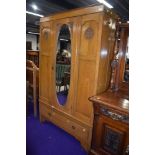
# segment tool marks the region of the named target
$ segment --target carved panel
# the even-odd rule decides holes
[[[103,107],[100,109],[101,113],[102,114],[112,119],[112,120],[119,121],[127,123],[129,123],[129,117],[127,115],[119,114],[108,109],[104,107]]]
[[[48,31],[44,31],[44,32],[43,36],[44,34],[44,38],[47,42],[47,40],[49,36],[49,32]]]
[[[87,39],[91,39],[92,38],[94,34],[94,30],[90,27],[86,29],[85,34],[85,38]]]
[[[102,138],[103,138],[102,147],[102,148],[111,153],[115,155],[120,155],[122,151],[122,146],[124,135],[124,133],[119,130],[119,131],[116,129],[110,127],[106,125],[104,127],[103,125],[104,134]]]
[[[97,54],[98,48],[98,43],[100,36],[99,38],[98,30],[99,26],[98,22],[94,20],[89,20],[91,21],[84,21],[84,22],[81,28],[81,38],[82,42],[81,40],[80,51],[80,56],[84,57],[82,58],[91,59],[95,59]],[[95,42],[95,46],[94,44]]]
[[[43,30],[42,31],[43,39],[45,39],[47,41],[49,37],[50,32],[50,28],[46,27],[45,27],[41,29]]]
[[[44,27],[41,32],[41,48],[42,46],[41,54],[47,54],[48,53],[49,55],[49,51],[50,49],[49,50],[50,45],[49,47],[50,43],[50,28],[46,27]]]

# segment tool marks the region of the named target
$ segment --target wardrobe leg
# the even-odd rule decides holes
[[[40,121],[42,124],[45,120],[45,118],[44,117],[40,115]]]

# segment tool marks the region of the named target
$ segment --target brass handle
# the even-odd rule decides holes
[[[104,115],[109,117],[114,120],[126,122],[130,121],[129,120],[128,116],[122,115],[112,112],[105,108],[102,108],[101,111],[103,115],[104,113]]]
[[[122,120],[123,118],[124,117],[120,115],[112,112],[108,112],[110,117],[114,120]]]

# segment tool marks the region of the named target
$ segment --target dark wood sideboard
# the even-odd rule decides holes
[[[129,99],[128,88],[128,84],[124,84],[118,91],[113,92],[109,90],[99,95],[94,96],[89,98],[89,100],[93,102],[94,112],[94,118],[93,133],[90,154],[95,155],[128,155],[129,153]]]

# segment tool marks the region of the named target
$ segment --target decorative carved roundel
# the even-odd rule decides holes
[[[49,35],[50,31],[48,28],[45,28],[43,31],[43,35],[45,40],[48,40]]]
[[[46,40],[48,39],[48,31],[45,31],[44,34],[45,41]]]
[[[89,27],[89,28],[86,29],[85,34],[86,39],[91,39],[92,38],[94,34],[94,30],[93,29]]]

